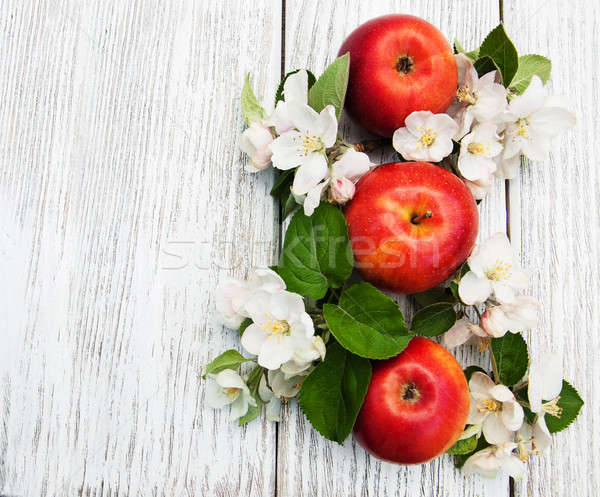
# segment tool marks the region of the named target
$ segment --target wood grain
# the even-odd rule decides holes
[[[491,481],[476,477],[467,480],[462,472],[455,470],[450,456],[445,456],[422,466],[400,467],[378,461],[370,456],[350,438],[341,446],[324,440],[307,422],[295,404],[288,407],[286,418],[280,425],[278,436],[278,495],[283,497],[324,495],[347,496],[387,496],[422,495],[451,496],[508,495],[508,479],[501,477]],[[379,15],[396,12],[421,16],[440,28],[450,41],[457,36],[466,48],[479,46],[484,36],[499,22],[499,7],[496,1],[473,2],[403,1],[383,1],[366,3],[355,0],[339,2],[319,2],[315,0],[286,0],[286,71],[306,66],[318,75],[334,58],[345,37],[362,22]],[[493,192],[480,206],[480,239],[506,229],[505,187],[499,180]],[[457,358],[464,365],[477,364],[489,368],[489,358],[471,347],[462,347],[456,351]],[[358,142],[369,136],[346,118],[342,124],[345,137]],[[390,149],[372,154],[372,159],[376,164],[394,160],[395,153]],[[412,309],[409,302],[404,298],[398,298],[410,317]]]
[[[226,348],[240,346],[235,333],[220,328],[213,319],[214,287],[223,274],[243,275],[249,266],[272,263],[278,244],[277,212],[268,195],[272,174],[251,176],[244,172],[238,141],[242,126],[238,100],[244,76],[250,70],[259,96],[272,96],[280,76],[281,4],[280,0],[247,2],[139,1],[128,2],[27,0],[0,2],[0,150],[3,158],[0,173],[0,312],[3,327],[0,355],[0,494],[26,496],[269,496],[275,493],[276,427],[260,420],[243,429],[229,422],[225,411],[213,411],[204,403],[204,390],[199,375],[203,364]]]
[[[579,418],[564,432],[555,435],[553,445],[548,454],[532,460],[527,478],[516,484],[516,496],[597,496],[600,488],[600,437],[595,421],[599,416],[600,365],[597,356],[600,344],[598,329],[600,313],[597,301],[600,283],[600,175],[597,165],[600,148],[597,137],[600,133],[600,74],[594,61],[600,41],[600,6],[597,2],[575,1],[568,4],[555,0],[525,2],[504,0],[504,18],[507,30],[522,53],[537,53],[552,58],[553,68],[549,85],[550,93],[565,96],[578,121],[576,128],[565,135],[556,137],[550,159],[543,163],[525,163],[520,178],[510,183],[511,232],[519,244],[523,265],[533,269],[533,293],[543,304],[542,319],[537,329],[530,332],[527,337],[534,360],[550,349],[563,355],[566,379],[578,388],[586,403]]]

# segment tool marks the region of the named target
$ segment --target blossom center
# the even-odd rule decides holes
[[[438,133],[431,128],[424,128],[422,125],[417,128],[421,133],[421,135],[418,139],[418,144],[417,148],[419,149],[423,147],[429,147],[433,145],[438,134]]]
[[[260,327],[270,335],[266,339],[271,340],[275,337],[278,343],[282,342],[281,341],[282,337],[290,335],[290,326],[287,321],[279,320],[268,320]]]
[[[508,262],[498,259],[492,267],[486,269],[485,274],[488,279],[494,281],[504,281],[509,279],[511,273],[512,267],[512,263]]]
[[[473,106],[476,102],[476,98],[473,92],[468,85],[464,85],[458,89],[456,94],[457,98],[460,102],[465,102]]]
[[[485,413],[489,414],[496,413],[500,410],[500,403],[493,399],[487,399],[477,404],[477,408],[481,413]]]
[[[553,400],[542,405],[542,410],[552,416],[559,418],[561,417],[563,409],[557,405],[558,402],[560,398],[560,395]]]
[[[528,123],[526,119],[522,118],[517,121],[516,137],[520,137],[525,139],[529,139]]]
[[[238,397],[240,389],[233,387],[229,387],[227,388],[223,388],[222,390],[223,394],[227,396],[231,401],[233,401]]]
[[[325,146],[321,138],[316,135],[311,135],[308,131],[302,136],[295,137],[295,141],[298,145],[297,149],[301,156],[302,155],[307,156],[311,153],[316,152],[321,152],[325,151]]]
[[[486,150],[485,143],[472,142],[468,144],[467,149],[470,154],[479,155],[483,155]]]

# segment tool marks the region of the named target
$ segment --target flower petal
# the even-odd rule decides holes
[[[323,153],[311,153],[304,164],[296,171],[292,188],[292,192],[296,195],[301,195],[307,193],[318,185],[328,174],[327,160]]]
[[[517,401],[513,400],[508,402],[503,403],[503,407],[501,416],[504,426],[511,431],[515,431],[519,429],[523,424],[524,412],[522,407]]]
[[[338,124],[335,109],[333,105],[327,105],[321,112],[319,115],[318,126],[318,133],[327,149],[335,144],[337,138]]]
[[[332,175],[336,178],[344,177],[352,181],[356,181],[370,170],[372,164],[367,154],[359,152],[352,148],[350,148],[332,165]]]
[[[266,418],[269,421],[280,422],[281,400],[275,397],[270,400],[266,406],[265,412]]]
[[[294,101],[303,104],[307,104],[308,100],[308,74],[306,70],[302,69],[297,72],[288,76],[284,84],[283,95],[286,102]]]
[[[453,348],[463,344],[473,335],[466,319],[462,318],[455,323],[442,337],[442,344],[447,348]]]
[[[294,101],[288,103],[288,115],[295,128],[299,130],[302,135],[308,134],[312,135],[318,133],[320,122],[320,117],[318,113],[308,105]]]
[[[462,277],[459,283],[459,294],[460,298],[465,304],[470,305],[484,302],[490,296],[492,289],[491,285],[488,279],[479,277],[472,271],[470,271]]]
[[[217,384],[224,388],[237,388],[243,390],[248,389],[244,381],[238,373],[230,369],[226,369],[216,374],[214,378]]]
[[[243,334],[241,338],[241,343],[245,350],[247,350],[250,354],[257,355],[261,352],[262,346],[268,338],[269,333],[264,330],[257,324],[253,323],[247,327]]]
[[[232,401],[232,397],[228,396],[223,392],[223,388],[215,382],[212,382],[207,385],[206,390],[206,400],[210,407],[217,409],[219,409],[231,403]]]
[[[482,372],[477,371],[473,373],[469,382],[469,387],[470,391],[474,394],[478,394],[483,395],[487,398],[491,398],[490,391],[495,385],[491,378]]]
[[[492,397],[497,400],[501,402],[506,402],[514,398],[514,396],[510,389],[504,385],[500,384],[491,388],[489,392]]]
[[[321,199],[324,190],[330,182],[330,179],[326,179],[326,180],[318,184],[313,188],[309,190],[303,202],[305,216],[312,216],[315,209],[319,206]]]
[[[512,437],[512,433],[504,424],[500,416],[490,415],[484,420],[482,430],[487,442],[491,444],[500,444],[511,441]]]
[[[277,369],[284,363],[290,360],[293,355],[293,342],[288,336],[280,339],[278,338],[268,339],[264,341],[258,356],[258,363],[259,365],[268,369]]]
[[[283,134],[274,140],[270,145],[272,155],[271,159],[274,167],[281,170],[286,170],[295,168],[302,164],[305,160],[304,154],[300,152],[297,143],[304,137],[299,132],[292,130]]]
[[[243,416],[247,413],[248,409],[248,403],[246,399],[245,399],[243,395],[239,395],[231,405],[230,416],[230,420],[235,420]]]
[[[425,127],[429,118],[434,114],[430,111],[413,111],[405,120],[405,127],[407,131],[416,136],[420,136],[421,133],[419,129],[421,127]]]

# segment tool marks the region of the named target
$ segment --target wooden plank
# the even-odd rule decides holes
[[[600,148],[597,138],[600,133],[600,125],[597,116],[600,100],[600,74],[590,69],[599,42],[600,22],[600,5],[596,2],[575,1],[568,4],[557,0],[542,2],[524,2],[504,0],[504,18],[507,30],[522,53],[538,53],[552,59],[553,67],[549,93],[565,96],[578,119],[577,127],[565,136],[556,137],[550,158],[545,163],[526,163],[518,180],[511,181],[510,190],[511,232],[519,237],[522,264],[533,269],[533,293],[543,304],[542,319],[537,329],[527,334],[533,358],[550,349],[564,355],[565,377],[577,387],[586,403],[579,419],[564,432],[555,435],[553,446],[545,456],[532,459],[527,478],[515,484],[516,496],[574,495],[597,495],[600,487],[600,436],[594,422],[600,415],[600,407],[597,401],[600,388],[600,365],[597,358],[600,342],[597,328],[600,316],[597,299],[600,289],[600,228],[597,217],[600,206],[600,174],[596,166]],[[513,217],[512,212],[520,212],[520,217]]]
[[[422,466],[401,467],[381,462],[367,455],[363,449],[350,439],[342,446],[324,440],[306,421],[296,405],[291,404],[279,429],[278,468],[278,496],[295,496],[332,495],[338,496],[447,495],[490,495],[499,496],[508,495],[508,481],[505,477],[492,481],[476,477],[466,479],[463,473],[454,469],[451,457],[445,456]],[[388,0],[368,3],[350,0],[339,2],[319,2],[315,0],[286,0],[286,70],[306,67],[318,74],[335,58],[338,49],[347,35],[360,24],[373,17],[394,12],[413,14],[425,18],[441,29],[451,41],[457,36],[465,47],[476,47],[499,20],[498,1],[469,2]],[[497,181],[494,191],[480,206],[480,238],[484,239],[498,231],[506,231],[505,195],[503,182]],[[471,347],[463,347],[455,353],[463,365],[478,364],[488,367],[490,359]],[[344,136],[355,142],[369,137],[364,132],[347,120],[341,124]],[[380,163],[395,160],[393,149],[372,154],[373,162]],[[405,298],[399,298],[406,310],[411,311]]]
[[[2,219],[0,234],[0,314],[3,320],[0,370],[0,494],[30,496],[205,496],[273,495],[275,490],[276,427],[260,420],[242,429],[229,422],[226,411],[213,411],[204,403],[204,390],[199,375],[203,364],[226,348],[240,346],[235,333],[220,328],[213,319],[214,287],[222,274],[243,275],[249,266],[273,263],[278,243],[277,212],[268,195],[272,174],[251,176],[243,172],[243,159],[238,146],[242,126],[238,103],[243,77],[250,70],[259,95],[273,96],[280,75],[281,1],[228,2],[183,0],[172,2],[63,2],[31,0],[1,3],[0,136],[0,208]]]

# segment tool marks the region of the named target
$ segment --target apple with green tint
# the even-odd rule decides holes
[[[388,163],[373,169],[358,182],[354,198],[346,208],[345,213],[357,269],[366,280],[379,287],[398,293],[410,294],[425,291],[445,281],[460,267],[472,251],[478,231],[478,213],[475,201],[470,191],[458,177],[439,166],[424,162]]]
[[[383,460],[400,464],[420,464],[444,453],[457,441],[465,426],[470,406],[468,385],[461,367],[454,357],[442,346],[430,340],[415,336],[403,352],[391,359],[374,362],[372,378],[362,407],[354,427],[354,437],[372,455]]]
[[[414,16],[394,14],[370,20],[353,31],[345,41],[339,51],[339,56],[350,52],[350,70],[345,109],[367,130],[378,135],[391,137],[395,130],[403,126],[405,118],[414,111],[427,110],[437,114],[443,112],[449,107],[456,93],[458,79],[456,63],[450,46],[440,31],[436,27],[424,20]]]

